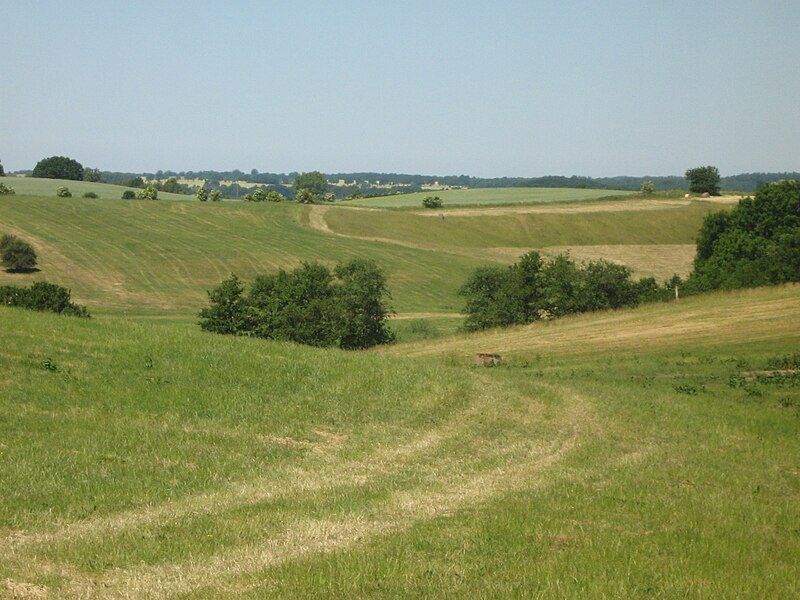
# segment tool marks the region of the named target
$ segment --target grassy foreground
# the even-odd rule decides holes
[[[800,592],[800,386],[796,373],[774,371],[800,344],[800,288],[793,286],[710,296],[627,311],[589,315],[510,331],[397,346],[390,352],[347,353],[211,335],[180,323],[72,319],[0,307],[0,590],[10,595],[85,597],[537,597],[796,597]],[[469,366],[475,349],[500,349],[508,355],[507,366],[487,370]]]

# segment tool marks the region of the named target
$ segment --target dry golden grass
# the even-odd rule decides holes
[[[645,350],[654,345],[664,348],[680,348],[690,340],[692,345],[737,343],[744,339],[754,342],[794,336],[800,344],[800,285],[788,285],[780,288],[763,288],[718,293],[686,298],[673,302],[643,305],[637,309],[586,314],[523,326],[455,336],[442,340],[417,342],[385,348],[377,351],[408,356],[445,355],[467,360],[478,352],[495,352],[510,356],[550,355],[567,354],[576,356],[614,351],[628,351]]]

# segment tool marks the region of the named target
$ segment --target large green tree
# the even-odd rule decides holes
[[[77,161],[68,157],[60,156],[54,156],[40,160],[34,168],[31,176],[40,178],[61,179],[74,180],[79,181],[83,179],[84,173],[84,167]]]
[[[102,178],[101,173],[99,169],[87,167],[83,169],[83,180],[89,182],[101,182]]]
[[[700,291],[746,287],[800,281],[800,181],[787,180],[762,186],[753,197],[741,200],[736,208],[728,212],[711,213],[706,217],[698,237],[694,271],[688,281],[690,290]]]
[[[321,198],[327,190],[327,181],[322,173],[318,171],[313,171],[300,174],[295,178],[293,186],[296,194],[302,190],[306,190],[316,198]]]
[[[689,180],[690,186],[690,192],[697,193],[707,193],[711,195],[719,195],[721,178],[717,167],[713,166],[704,166],[686,170],[685,177]]]

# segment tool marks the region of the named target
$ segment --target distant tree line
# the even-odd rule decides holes
[[[327,191],[334,194],[336,198],[381,196],[422,191],[422,186],[438,181],[441,185],[475,188],[524,187],[579,188],[639,191],[645,181],[651,182],[655,191],[680,190],[690,191],[690,181],[684,176],[622,176],[593,178],[584,176],[562,176],[481,178],[464,175],[450,176],[422,175],[376,172],[325,173],[323,176],[330,185],[341,180],[352,183],[344,186],[328,185]],[[288,198],[293,198],[294,181],[302,173],[264,173],[235,171],[158,171],[154,173],[125,173],[102,171],[102,181],[129,186],[130,179],[141,177],[161,180],[170,178],[203,179],[209,189],[218,189],[227,198],[240,198],[249,193],[251,186],[246,187],[235,184],[221,184],[228,181],[268,186]],[[771,173],[747,173],[721,177],[719,181],[719,189],[746,192],[754,192],[762,185],[786,179],[800,179],[800,172],[775,172]],[[376,187],[379,182],[390,187]],[[194,193],[189,189],[183,193]]]
[[[387,303],[388,291],[384,274],[372,260],[356,259],[349,262],[337,265],[332,271],[326,266],[314,263],[304,263],[301,267],[291,271],[280,270],[276,273],[257,277],[248,290],[237,277],[233,276],[209,292],[210,305],[200,312],[200,326],[205,330],[218,333],[250,336],[268,339],[292,341],[313,346],[337,346],[344,349],[361,349],[393,341],[395,335],[386,327],[389,310]]]

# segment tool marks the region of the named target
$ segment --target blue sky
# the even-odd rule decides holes
[[[384,171],[488,176],[561,174],[606,175],[677,174],[696,164],[717,164],[724,174],[751,171],[800,170],[800,3],[792,1],[512,2],[43,2],[6,2],[2,8],[3,74],[0,90],[0,158],[7,169],[31,168],[41,157],[63,153],[100,169],[134,171],[254,168],[264,171]]]

